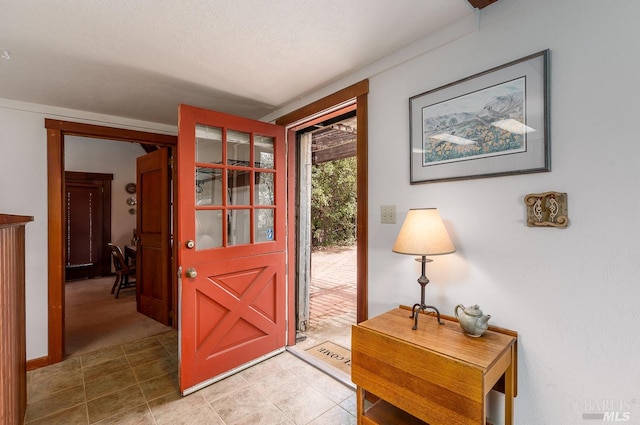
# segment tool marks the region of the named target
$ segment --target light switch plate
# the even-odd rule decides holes
[[[386,224],[394,224],[397,222],[396,213],[396,206],[394,205],[384,205],[382,206],[381,207],[381,223]]]

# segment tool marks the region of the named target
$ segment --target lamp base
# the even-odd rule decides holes
[[[420,311],[426,311],[427,309],[431,309],[435,311],[438,322],[441,325],[445,325],[441,320],[439,311],[436,307],[425,304],[425,288],[429,281],[425,274],[425,267],[427,262],[431,262],[432,260],[426,258],[426,255],[421,257],[415,260],[421,262],[421,270],[422,274],[418,280],[418,282],[421,286],[421,302],[413,305],[411,318],[415,319],[414,322],[413,330],[417,330],[418,318]]]
[[[419,314],[421,311],[424,312],[428,309],[434,310],[436,314],[437,320],[440,325],[445,325],[441,320],[439,311],[436,307],[424,304],[416,303],[412,309],[412,314],[410,318],[414,319],[414,325],[411,330],[417,330],[418,320]]]

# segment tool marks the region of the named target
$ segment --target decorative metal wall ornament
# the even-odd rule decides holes
[[[558,227],[563,228],[568,226],[568,217],[567,194],[558,192],[545,192],[537,194],[529,194],[524,197],[524,202],[527,207],[527,225],[530,227]]]

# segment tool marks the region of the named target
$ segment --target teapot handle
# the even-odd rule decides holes
[[[461,304],[459,304],[455,307],[454,312],[454,313],[457,319],[459,319],[458,310],[460,308],[462,308],[464,311],[465,307]]]

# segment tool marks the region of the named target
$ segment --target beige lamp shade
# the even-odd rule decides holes
[[[447,254],[455,252],[455,248],[450,238],[438,211],[436,208],[427,208],[423,209],[410,209],[404,221],[392,251],[397,253],[423,256],[430,255],[438,255]]]

